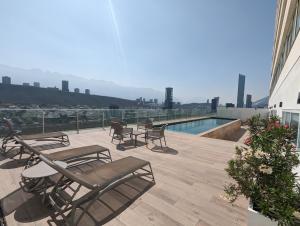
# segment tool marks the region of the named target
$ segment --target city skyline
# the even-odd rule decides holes
[[[40,3],[27,1],[25,5],[9,2],[1,3],[0,24],[3,29],[1,46],[0,63],[25,69],[38,68],[64,74],[72,74],[88,79],[112,81],[122,86],[132,86],[140,88],[147,88],[152,87],[163,94],[165,87],[170,86],[176,88],[176,98],[183,102],[202,102],[217,95],[221,97],[221,103],[234,102],[235,75],[240,72],[247,74],[249,92],[253,94],[253,99],[257,100],[268,95],[274,21],[275,2],[246,1],[234,1],[226,2],[226,6],[218,1],[192,1],[188,4],[178,1],[150,2],[134,1],[128,5],[122,1],[113,0],[100,2],[93,1],[83,6],[73,2],[58,2],[58,11],[52,7],[53,2],[47,1]],[[210,26],[205,25],[207,20],[211,21]],[[210,13],[210,9],[214,9],[215,14]],[[14,26],[9,23],[13,18]],[[45,82],[40,80],[41,86]],[[10,15],[6,12],[15,12]]]

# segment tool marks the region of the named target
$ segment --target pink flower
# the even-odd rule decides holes
[[[249,137],[245,139],[244,144],[248,145],[248,146],[252,143],[252,139],[253,138]]]
[[[280,128],[280,121],[276,121],[275,124],[275,128]]]
[[[289,128],[289,125],[284,125],[284,128],[287,129]]]

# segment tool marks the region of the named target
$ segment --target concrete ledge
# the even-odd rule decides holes
[[[239,119],[233,121],[217,127],[207,131],[199,134],[199,136],[204,137],[227,140],[231,138],[234,134],[240,130],[241,126],[241,120]]]

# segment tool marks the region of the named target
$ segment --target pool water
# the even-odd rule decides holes
[[[167,130],[192,134],[198,134],[207,131],[211,129],[227,123],[232,121],[234,121],[229,119],[213,118],[209,118],[207,119],[203,119],[195,121],[181,123],[170,125],[167,128]]]

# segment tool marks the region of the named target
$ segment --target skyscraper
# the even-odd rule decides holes
[[[248,94],[247,93],[246,100],[246,108],[252,108],[252,95]]]
[[[219,104],[219,99],[221,98],[217,97],[214,97],[211,101],[211,110],[212,112],[216,112],[217,110],[217,108]]]
[[[169,87],[166,88],[165,99],[165,108],[168,109],[172,109],[173,107],[173,88]]]
[[[2,76],[2,84],[10,85],[11,83],[11,78],[7,76]]]
[[[69,90],[68,81],[64,80],[62,80],[62,92],[69,92]]]
[[[244,98],[245,82],[245,75],[239,74],[238,88],[237,99],[237,107],[239,108],[243,108],[244,106]]]

